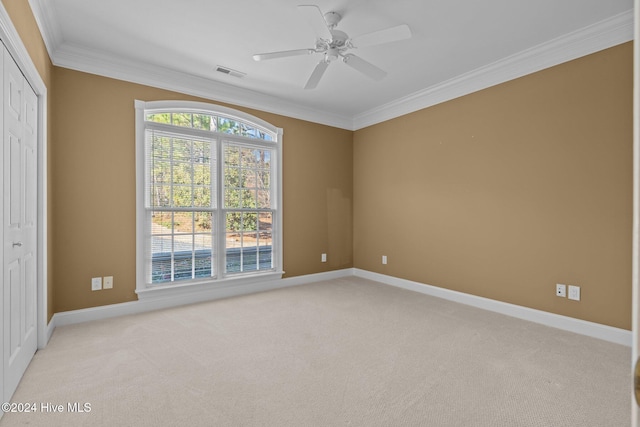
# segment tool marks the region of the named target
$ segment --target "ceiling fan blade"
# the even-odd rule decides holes
[[[321,38],[327,40],[331,40],[332,36],[330,31],[326,23],[324,16],[318,6],[314,5],[298,5],[298,11],[303,14],[316,35],[317,38]]]
[[[323,60],[318,63],[306,84],[304,89],[313,89],[317,86],[323,75],[330,63],[324,60]]]
[[[382,80],[387,74],[385,71],[355,55],[351,54],[343,55],[343,62],[358,71],[364,74],[370,78],[376,81]]]
[[[257,54],[253,55],[253,60],[258,61],[267,60],[281,58],[295,56],[305,55],[314,53],[316,51],[313,49],[298,49],[294,50],[282,51],[274,52]]]
[[[351,40],[352,45],[356,48],[376,45],[401,40],[408,39],[412,36],[410,28],[405,24],[361,35],[356,37]]]

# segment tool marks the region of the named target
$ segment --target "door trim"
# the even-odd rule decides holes
[[[632,348],[631,368],[633,373],[640,351],[640,244],[640,116],[640,18],[638,14],[640,10],[640,0],[634,0],[634,39],[633,78],[634,83],[633,88],[633,212],[632,251],[632,336],[633,343]],[[632,410],[631,423],[633,427],[640,427],[640,410],[635,399],[635,393],[632,393]]]
[[[47,258],[48,254],[47,247],[48,242],[47,237],[47,130],[47,88],[10,18],[2,2],[0,2],[0,39],[4,44],[37,96],[38,102],[37,147],[38,145],[37,186],[38,195],[37,208],[37,255],[38,259],[37,274],[37,324],[38,348],[41,349],[45,347],[54,328],[48,328],[47,279],[48,269]]]

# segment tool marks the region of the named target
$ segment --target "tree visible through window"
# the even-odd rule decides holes
[[[277,204],[279,143],[280,131],[263,122],[253,122],[248,115],[219,107],[203,108],[206,104],[197,104],[197,108],[141,109],[136,126],[144,128],[144,147],[137,152],[144,153],[143,178],[138,184],[144,194],[143,221],[144,232],[137,235],[144,240],[144,261],[140,267],[144,272],[144,283],[148,285],[187,281],[218,280],[232,276],[280,271],[278,227],[280,213]],[[139,128],[138,140],[142,134]]]

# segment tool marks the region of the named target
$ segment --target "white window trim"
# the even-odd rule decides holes
[[[283,266],[282,161],[282,140],[283,130],[259,118],[237,110],[208,103],[185,101],[154,101],[148,102],[135,100],[136,140],[136,287],[135,291],[139,300],[145,300],[170,297],[172,298],[199,293],[205,294],[214,289],[247,285],[258,282],[278,280],[284,275]],[[157,286],[148,286],[145,277],[145,228],[146,224],[145,213],[145,128],[144,123],[146,110],[165,110],[170,109],[207,111],[254,124],[276,134],[277,157],[276,166],[277,183],[276,188],[276,214],[274,220],[273,246],[274,270],[227,277],[220,275],[215,279],[207,279],[199,281],[179,282]]]

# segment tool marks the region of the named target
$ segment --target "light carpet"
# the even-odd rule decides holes
[[[350,277],[182,307],[56,328],[48,347],[36,353],[12,401],[39,405],[36,413],[6,413],[0,426],[463,426],[554,426],[630,426],[631,353],[629,348],[359,278]],[[90,412],[69,412],[68,403],[90,404]],[[63,413],[42,412],[41,404],[64,405]]]

